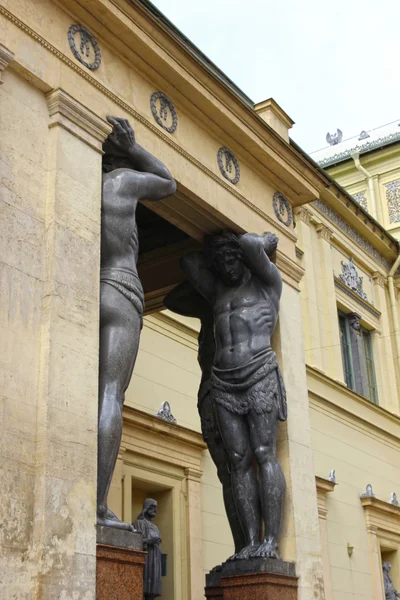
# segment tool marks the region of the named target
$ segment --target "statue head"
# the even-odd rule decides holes
[[[244,276],[245,272],[245,265],[243,259],[243,255],[237,235],[230,231],[224,231],[219,234],[206,237],[204,242],[210,265],[219,278],[228,286],[234,286],[240,283]]]
[[[382,566],[384,572],[385,572],[389,573],[391,569],[391,563],[387,561],[385,561]]]
[[[132,169],[132,161],[128,160],[126,157],[117,155],[110,152],[105,151],[105,152],[102,158],[102,168],[103,172],[107,173],[119,168],[127,168]]]
[[[144,502],[142,510],[138,518],[140,519],[141,518],[151,520],[156,516],[157,512],[157,501],[151,498],[147,498]]]

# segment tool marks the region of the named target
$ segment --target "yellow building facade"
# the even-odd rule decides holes
[[[145,288],[146,308],[138,358],[126,397],[123,438],[110,494],[110,505],[122,519],[134,521],[145,497],[152,495],[159,503],[158,524],[168,558],[168,573],[162,584],[165,600],[202,599],[205,573],[232,554],[233,547],[216,472],[201,435],[196,403],[200,372],[197,362],[198,323],[163,310],[162,297],[180,281],[179,256],[201,244],[204,234],[229,227],[238,232],[271,230],[280,238],[276,260],[284,282],[279,322],[273,341],[288,392],[289,420],[280,426],[278,453],[288,483],[281,542],[282,559],[296,561],[300,600],[383,600],[382,559],[391,559],[394,583],[400,588],[400,509],[391,496],[400,482],[400,348],[397,241],[351,197],[361,180],[348,193],[288,138],[292,121],[272,99],[255,105],[149,3],[120,0],[0,0],[0,139],[2,178],[0,344],[2,509],[0,598],[87,600],[95,599],[95,516],[101,182],[101,146],[110,131],[106,115],[129,118],[140,144],[166,163],[178,184],[174,197],[141,208],[139,228],[141,243],[139,270]],[[166,421],[155,415],[167,400],[177,423]],[[370,483],[375,494],[360,498]]]

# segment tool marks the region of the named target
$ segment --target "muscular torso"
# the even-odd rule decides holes
[[[216,345],[215,366],[221,369],[227,369],[237,367],[246,364],[256,355],[270,346],[270,339],[277,321],[279,309],[279,296],[275,294],[273,289],[263,284],[254,275],[239,287],[230,288],[219,282],[214,307]]]
[[[101,267],[115,267],[130,270],[137,274],[137,263],[139,246],[136,219],[136,210],[138,199],[135,193],[136,189],[135,182],[135,171],[127,169],[117,169],[108,173],[103,174],[103,186],[101,228]]]

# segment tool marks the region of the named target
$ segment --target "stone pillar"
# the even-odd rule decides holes
[[[330,229],[319,222],[316,227],[318,237],[319,253],[319,271],[321,296],[319,303],[320,307],[319,323],[321,331],[321,339],[323,367],[323,371],[329,376],[342,382],[344,382],[341,355],[339,331],[337,320],[333,320],[332,316],[337,314],[336,296],[334,282],[334,273],[331,248],[330,243],[333,233]]]
[[[281,553],[284,561],[296,561],[296,574],[299,578],[298,583],[298,600],[324,599],[323,567],[322,562],[312,445],[307,382],[304,353],[301,308],[299,293],[296,289],[284,283],[280,311],[279,322],[273,342],[286,386],[288,403],[288,421],[280,426],[278,446],[278,456],[286,476],[287,490],[281,541]]]
[[[378,401],[380,405],[396,414],[400,414],[399,397],[397,387],[395,370],[393,366],[395,359],[393,347],[388,341],[392,334],[390,319],[391,320],[389,300],[386,287],[386,279],[380,272],[374,272],[372,278],[374,289],[374,300],[376,308],[381,312],[380,321],[380,330],[373,332],[372,337],[373,352],[378,390]]]
[[[378,529],[376,525],[371,524],[367,524],[368,546],[369,551],[372,580],[372,596],[373,600],[384,600],[382,580],[382,569],[379,542],[377,536]]]
[[[186,468],[185,472],[187,480],[187,503],[188,541],[190,577],[190,581],[191,599],[202,598],[204,594],[204,575],[199,566],[203,564],[202,547],[203,543],[202,538],[201,507],[201,487],[200,483],[202,472],[192,468]]]
[[[43,600],[77,597],[94,600],[96,575],[96,541],[95,518],[97,466],[98,342],[101,185],[101,166],[102,142],[110,130],[110,126],[62,90],[58,89],[46,95],[49,113],[48,154],[48,174],[45,224],[43,290],[37,429],[32,563],[35,571],[37,597]]]
[[[316,278],[314,263],[314,254],[312,246],[312,232],[311,225],[313,216],[310,210],[306,207],[302,206],[296,210],[296,220],[299,224],[298,230],[299,236],[299,244],[304,252],[303,259],[305,274],[300,284],[302,306],[303,308],[305,346],[306,363],[322,370],[323,366],[321,348],[321,335],[318,317],[318,289]]]
[[[320,477],[316,477],[316,481],[318,505],[318,511],[320,532],[321,546],[323,561],[325,600],[333,600],[333,595],[331,577],[331,573],[329,555],[328,533],[327,526],[327,512],[328,512],[326,504],[327,498],[327,493],[332,492],[334,489],[336,484],[332,481],[327,480]]]

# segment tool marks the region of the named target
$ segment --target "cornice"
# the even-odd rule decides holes
[[[107,122],[99,117],[63,90],[59,88],[48,93],[46,97],[50,119],[49,128],[59,125],[82,140],[102,154],[102,144],[112,129],[111,125]]]
[[[392,447],[399,451],[400,439],[400,417],[373,403],[352,391],[345,384],[331,378],[317,368],[306,365],[310,403],[316,408],[333,416],[353,427],[357,427],[361,431],[385,442]],[[325,385],[326,389],[318,390],[313,381]]]
[[[315,477],[317,491],[325,494],[334,491],[335,487],[337,484],[334,482],[328,479],[317,476]]]
[[[276,256],[276,265],[279,270],[283,275],[283,280],[287,283],[293,287],[298,290],[298,286],[304,274],[305,270],[299,264],[278,250]]]
[[[334,283],[336,287],[348,296],[366,310],[371,313],[374,317],[378,318],[381,316],[381,312],[374,307],[371,303],[364,299],[358,294],[348,287],[342,280],[335,276],[334,277]]]
[[[371,141],[356,145],[341,152],[336,153],[317,162],[319,166],[326,168],[336,163],[351,159],[352,155],[356,153],[363,154],[393,143],[400,141],[400,132],[395,132]]]
[[[123,410],[123,417],[124,427],[130,427],[150,432],[159,436],[165,435],[169,438],[182,445],[187,446],[191,446],[200,452],[208,448],[200,433],[178,424],[172,424],[146,412],[130,406],[124,405]]]
[[[365,519],[368,532],[374,535],[383,536],[388,534],[391,536],[400,536],[400,507],[381,500],[375,497],[362,497],[359,499],[364,510]]]
[[[14,59],[14,53],[7,48],[7,47],[2,44],[0,44],[0,84],[4,83],[2,79],[2,74],[3,72]]]
[[[392,263],[384,256],[349,223],[345,219],[345,218],[324,201],[319,200],[312,203],[312,206],[318,210],[322,214],[332,223],[359,246],[363,250],[383,266],[386,270],[390,270]]]

